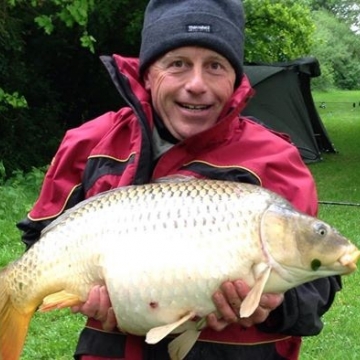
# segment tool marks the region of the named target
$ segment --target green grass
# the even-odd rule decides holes
[[[322,109],[317,106],[318,111],[324,123],[329,135],[337,150],[338,154],[325,154],[323,161],[309,166],[316,180],[320,201],[360,203],[360,109],[359,105],[360,97],[360,91],[347,92],[343,90],[329,93],[314,93],[314,100],[318,106],[322,100],[326,103],[326,108]],[[315,360],[359,359],[360,347],[359,337],[360,333],[359,323],[360,319],[360,289],[359,285],[360,279],[360,273],[357,272],[349,276],[343,278],[343,290],[338,294],[330,311],[324,315],[324,328],[320,335],[304,339],[304,344],[301,355],[302,360]],[[359,223],[360,207],[356,206],[332,205],[320,205],[319,217],[330,223],[360,247],[360,238]],[[356,104],[355,109],[352,103]]]
[[[30,209],[36,199],[43,175],[43,171],[35,169],[29,174],[16,173],[12,179],[6,181],[0,181],[0,267],[17,258],[24,252],[24,246],[20,240],[20,233],[15,226],[16,222],[23,218]],[[22,360],[68,360],[72,358],[78,336],[81,329],[84,324],[85,320],[81,315],[70,314],[69,309],[51,312],[42,314],[36,313],[30,324],[29,332],[22,357]],[[0,175],[3,174],[0,162]]]
[[[327,104],[325,109],[317,108],[338,153],[334,154],[324,154],[322,162],[309,165],[317,183],[320,200],[324,201],[360,203],[360,108],[358,104],[360,100],[360,92],[345,92],[338,91],[327,93],[315,93],[314,98],[318,106],[323,101]],[[360,329],[358,325],[360,321],[360,271],[343,278],[343,290],[337,295],[334,305],[324,317],[324,329],[319,336],[305,338],[300,360],[359,359],[360,347],[359,337]],[[0,267],[23,254],[24,248],[20,241],[20,234],[14,224],[25,215],[36,198],[43,173],[38,169],[29,174],[17,174],[7,182],[1,180],[2,169],[0,165]],[[45,360],[67,360],[72,358],[78,336],[85,321],[82,316],[70,314],[69,309],[42,314],[36,314],[32,321],[23,354],[22,360],[40,359]],[[335,226],[346,236],[360,246],[359,216],[360,206],[320,205],[319,217]]]

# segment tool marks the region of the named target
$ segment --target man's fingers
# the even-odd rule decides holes
[[[218,319],[214,313],[212,313],[207,316],[207,326],[216,331],[222,331],[225,327],[229,325],[225,320],[219,319]]]
[[[221,289],[224,295],[224,298],[227,299],[227,302],[231,307],[233,311],[237,318],[239,316],[240,308],[242,300],[242,299],[239,295],[237,289],[232,282],[227,281],[222,284]]]
[[[283,294],[262,294],[259,305],[251,316],[247,318],[239,318],[239,314],[242,301],[248,295],[250,288],[245,282],[241,280],[231,282],[227,281],[221,285],[220,290],[215,292],[212,299],[216,308],[217,312],[208,316],[207,321],[208,326],[215,330],[220,331],[229,324],[236,323],[243,327],[250,327],[256,324],[264,322],[268,317],[271,311],[273,310],[281,304],[283,300]]]
[[[105,321],[107,316],[108,310],[111,306],[111,304],[107,290],[105,286],[95,285],[89,292],[87,300],[81,305],[72,307],[72,312],[80,312],[85,316],[94,318],[101,321]]]
[[[99,299],[98,308],[94,317],[96,319],[102,322],[106,321],[108,313],[108,311],[111,306],[110,300],[109,297],[107,290],[105,286],[101,286],[99,289]]]
[[[117,322],[113,308],[112,309],[110,298],[106,286],[95,285],[90,291],[87,298],[86,302],[81,305],[71,307],[71,312],[76,313],[80,312],[80,313],[88,317],[93,318],[101,322],[102,326],[105,331],[111,331],[117,326]]]
[[[283,301],[284,299],[284,295],[282,294],[269,294],[271,293],[263,295],[262,296],[260,300],[260,306],[264,308],[269,308],[267,309],[273,310],[279,306]]]
[[[114,311],[112,307],[110,307],[107,312],[107,316],[106,319],[102,324],[103,330],[108,331],[112,331],[117,326],[117,322]]]
[[[88,317],[96,318],[99,309],[100,297],[100,286],[96,284],[90,291],[88,295],[88,297],[84,304],[80,307],[79,312]]]
[[[244,299],[246,297],[250,290],[250,288],[244,281],[240,280],[237,280],[233,282],[232,283],[235,288],[238,295],[241,299]]]
[[[232,305],[230,305],[227,299],[222,292],[223,291],[216,291],[214,294],[212,299],[221,318],[228,323],[232,323],[237,321],[238,317],[238,311],[237,313],[233,310]]]

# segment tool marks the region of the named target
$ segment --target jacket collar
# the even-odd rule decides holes
[[[254,92],[246,75],[244,75],[241,82],[224,108],[217,123],[211,128],[182,142],[186,144],[194,150],[206,147],[223,139],[225,140],[232,132],[236,122],[241,121],[240,114],[245,107],[248,101],[254,94]],[[134,108],[134,103],[139,103],[147,107],[151,106],[151,98],[149,92],[145,89],[143,81],[139,76],[139,59],[126,57],[115,54],[110,57],[108,55],[101,58],[108,70],[115,85],[130,107]],[[152,128],[152,120],[150,125]]]

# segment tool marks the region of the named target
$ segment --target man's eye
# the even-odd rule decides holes
[[[184,64],[182,60],[178,60],[173,62],[172,62],[171,66],[176,67],[182,67]]]
[[[221,64],[217,62],[213,62],[215,63],[211,63],[211,65],[210,65],[213,70],[218,70],[222,68]]]

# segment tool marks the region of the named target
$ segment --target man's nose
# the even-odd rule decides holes
[[[202,68],[200,68],[194,67],[190,73],[189,74],[185,87],[186,90],[190,92],[198,94],[206,92],[207,89],[207,85],[205,75]]]

